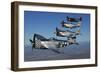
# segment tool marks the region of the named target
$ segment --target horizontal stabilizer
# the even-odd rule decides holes
[[[58,51],[59,50],[51,49],[53,51],[57,53],[62,53]]]

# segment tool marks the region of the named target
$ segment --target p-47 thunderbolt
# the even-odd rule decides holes
[[[67,17],[67,21],[74,22],[78,22],[82,21],[82,17],[76,18],[68,17],[67,15],[66,19]]]
[[[53,51],[57,53],[61,53],[55,48],[61,48],[66,47],[72,44],[76,44],[76,38],[72,37],[74,38],[70,38],[67,40],[68,39],[64,40],[61,40],[53,38],[48,39],[38,34],[34,34],[33,39],[32,41],[30,38],[30,41],[32,45],[32,49],[35,49],[33,48],[38,49],[48,49]]]
[[[61,21],[62,27],[69,28],[75,28],[80,27],[81,23],[82,22],[78,22],[77,24],[68,23],[63,21],[62,22]]]
[[[74,32],[67,30],[63,30],[56,28],[56,30],[55,34],[58,36],[63,37],[67,37],[67,38],[71,37],[75,37],[75,36],[80,34],[80,30],[78,30],[75,32]]]

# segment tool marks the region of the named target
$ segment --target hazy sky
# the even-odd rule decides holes
[[[31,38],[32,40],[34,33],[37,33],[41,35],[47,37],[45,38],[56,37],[54,33],[56,28],[57,27],[63,30],[67,30],[67,28],[63,28],[61,25],[61,21],[67,21],[66,18],[66,16],[78,18],[78,17],[82,17],[82,23],[80,28],[81,32],[81,35],[77,36],[77,41],[82,42],[89,42],[90,40],[90,14],[86,14],[80,13],[81,14],[77,13],[66,13],[50,12],[44,12],[28,11],[24,11],[24,44],[30,45],[29,39]],[[72,31],[79,29],[77,27],[76,29],[72,29]],[[68,30],[70,30],[69,28]],[[57,38],[59,38],[58,36]],[[64,39],[66,39],[65,37]]]

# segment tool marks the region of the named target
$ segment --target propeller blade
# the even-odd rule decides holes
[[[30,39],[28,40],[31,42],[32,46],[32,50],[33,52],[34,45],[33,41]]]
[[[28,40],[32,43],[34,42],[30,39]]]

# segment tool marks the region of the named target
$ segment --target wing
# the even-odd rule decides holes
[[[55,49],[50,49],[54,52],[57,53],[61,53],[61,52]]]

